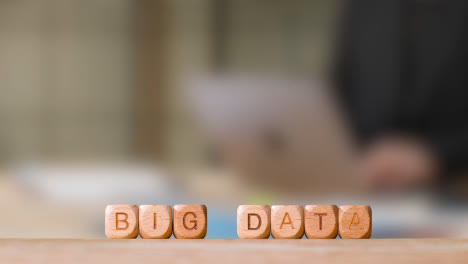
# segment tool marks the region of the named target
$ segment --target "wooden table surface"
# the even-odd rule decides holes
[[[164,263],[270,263],[385,263],[393,264],[402,263],[468,263],[468,240],[444,239],[381,239],[359,240],[276,240],[272,239],[264,240],[179,240],[175,239],[163,240],[119,240],[43,239],[0,239],[0,263],[46,263],[50,264],[61,263],[110,263],[115,264],[124,263],[129,264]]]

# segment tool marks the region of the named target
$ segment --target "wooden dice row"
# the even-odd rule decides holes
[[[372,230],[372,215],[370,206],[340,206],[339,208],[335,205],[308,205],[304,207],[296,205],[275,205],[271,207],[267,205],[240,205],[237,210],[237,233],[240,238],[268,238],[271,232],[272,238],[283,239],[295,239],[302,238],[304,234],[309,238],[329,239],[334,238],[339,234],[341,238],[360,239],[370,238]]]
[[[291,239],[302,238],[304,234],[309,238],[334,238],[339,234],[341,238],[352,238],[357,239],[370,237],[372,229],[372,214],[369,206],[342,206],[338,208],[336,205],[308,205],[304,207],[296,205],[275,205],[271,207],[267,205],[240,205],[237,210],[237,231],[239,238],[251,238],[256,239],[267,238],[271,235],[275,238],[287,238]],[[173,209],[168,205],[143,205],[139,207],[135,205],[107,205],[105,213],[105,233],[108,238],[136,238],[139,233],[142,238],[168,238],[174,233],[175,238],[189,239],[204,238],[207,231],[207,209],[205,205],[175,205]]]
[[[204,238],[207,231],[207,209],[205,205],[175,205],[173,209],[168,205],[142,205],[139,207],[135,205],[107,205],[105,212],[105,233],[108,238],[136,238],[139,233],[142,238],[169,238],[174,233],[175,238],[191,239]]]

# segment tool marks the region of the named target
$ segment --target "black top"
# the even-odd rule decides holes
[[[396,132],[416,135],[428,141],[441,157],[444,167],[450,171],[468,168],[468,4],[467,0],[349,0],[345,9],[341,35],[336,76],[338,92],[353,124],[358,138],[365,141],[383,133]]]

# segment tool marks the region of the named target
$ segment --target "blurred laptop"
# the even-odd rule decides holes
[[[242,179],[245,184],[275,191],[302,194],[311,194],[315,195],[348,192],[353,193],[361,190],[360,181],[356,178],[351,144],[343,121],[340,117],[331,97],[326,91],[324,85],[316,81],[273,77],[232,76],[222,75],[194,79],[189,83],[187,92],[191,109],[213,151],[224,166]]]

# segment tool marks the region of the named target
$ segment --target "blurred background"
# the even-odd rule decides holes
[[[370,204],[373,210],[373,238],[412,237],[468,237],[466,168],[468,164],[468,94],[467,90],[468,4],[461,0],[446,1],[436,0],[385,1],[355,0],[280,1],[272,0],[156,0],[0,0],[0,202],[1,208],[0,237],[19,238],[104,238],[104,209],[107,204],[157,204],[202,203],[208,206],[208,238],[236,238],[236,207],[241,204]]]

